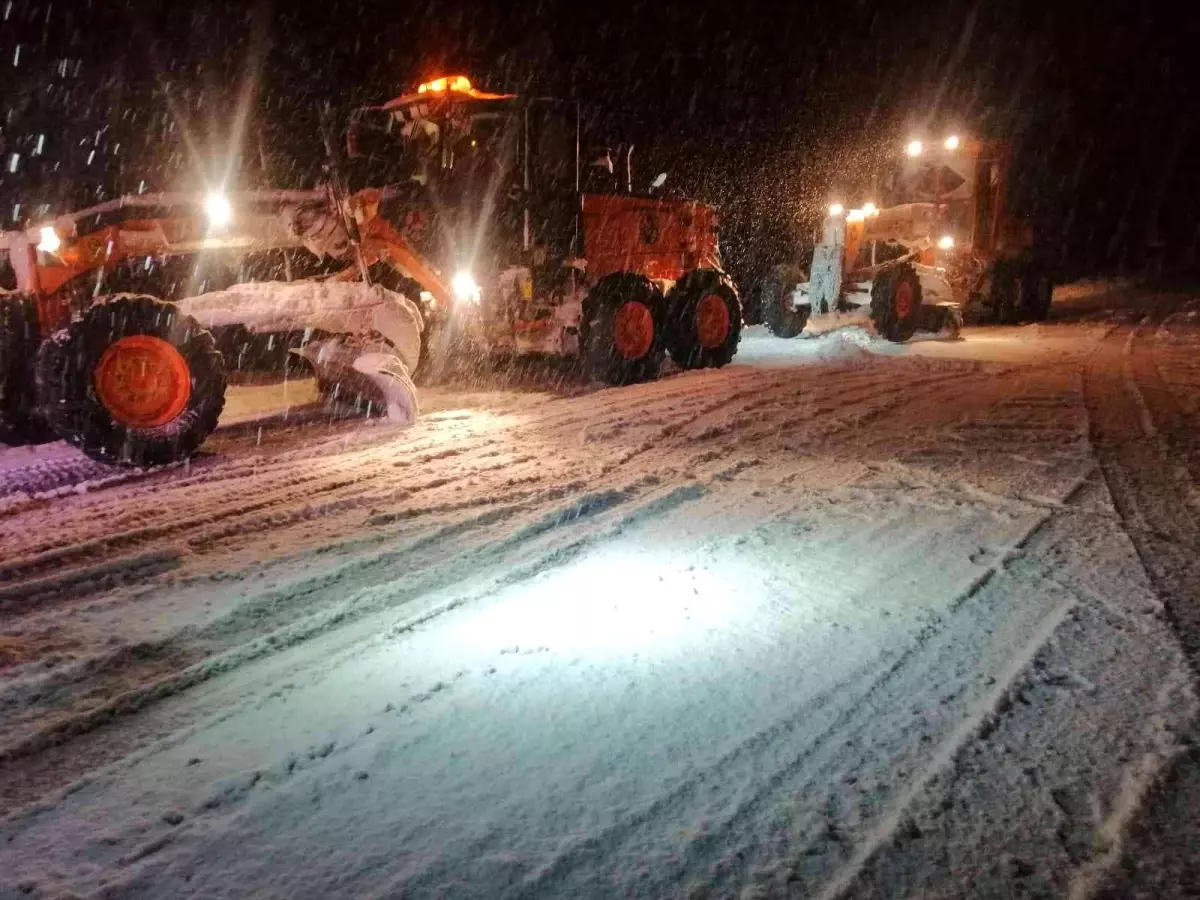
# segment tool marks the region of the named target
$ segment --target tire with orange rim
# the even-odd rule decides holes
[[[797,307],[793,306],[793,297],[796,287],[809,278],[798,267],[788,264],[781,264],[773,267],[765,276],[759,286],[759,304],[762,314],[762,322],[772,334],[779,338],[792,339],[803,333],[811,312],[811,307],[807,305]]]
[[[80,320],[46,340],[39,349],[36,368],[37,396],[40,412],[61,437],[95,459],[114,464],[151,465],[168,463],[191,457],[215,427],[223,406],[226,382],[224,364],[209,332],[173,305],[148,296],[120,295],[97,300]]]
[[[623,273],[606,277],[589,294],[585,302],[581,334],[581,348],[589,371],[593,376],[610,384],[626,384],[650,380],[657,377],[664,354],[663,337],[663,297],[648,279],[639,275]]]
[[[713,270],[697,270],[686,274],[678,281],[667,298],[668,317],[667,346],[673,360],[682,367],[691,369],[724,366],[732,360],[740,340],[742,321],[742,312],[739,299],[727,277]]]
[[[902,343],[910,339],[917,330],[922,316],[922,291],[919,277],[910,263],[904,263],[878,274],[872,283],[870,312],[872,321],[879,334],[889,341]]]

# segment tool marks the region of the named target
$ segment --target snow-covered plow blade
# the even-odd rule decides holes
[[[314,367],[322,396],[329,402],[360,406],[364,402],[383,411],[389,420],[400,425],[410,425],[415,422],[419,412],[416,390],[408,368],[394,352],[377,344],[358,346],[353,341],[336,337],[331,339],[312,341],[292,352],[308,361]]]
[[[323,397],[334,402],[366,403],[383,411],[395,424],[413,424],[419,408],[411,376],[421,357],[423,319],[421,312],[410,299],[374,284],[328,281],[246,283],[179,301],[179,309],[210,329],[239,325],[254,333],[304,332],[307,340],[295,353],[314,368]]]

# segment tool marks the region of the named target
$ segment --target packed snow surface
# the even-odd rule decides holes
[[[423,418],[407,431],[360,419],[332,418],[293,382],[286,411],[263,412],[264,388],[245,389],[200,458],[153,471],[109,470],[58,444],[0,451],[0,898],[35,897],[946,897],[1119,896],[1142,816],[1193,734],[1196,635],[1198,460],[1191,443],[1200,400],[1200,306],[1190,297],[1101,286],[1063,296],[1050,323],[1019,328],[965,328],[962,340],[889,345],[858,329],[787,342],[749,328],[733,365],[613,390],[519,370],[420,390]]]

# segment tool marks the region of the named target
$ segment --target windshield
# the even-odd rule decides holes
[[[515,170],[519,116],[511,110],[483,101],[451,101],[433,105],[421,100],[393,108],[369,108],[358,111],[352,120],[347,138],[356,186],[417,182],[440,194],[464,195]]]
[[[883,199],[885,208],[914,204],[937,204],[936,227],[938,235],[950,235],[959,245],[970,239],[972,232],[972,209],[979,201],[976,192],[976,178],[979,158],[978,154],[964,150],[955,152],[936,147],[926,147],[917,155],[906,153],[897,164],[886,181]]]

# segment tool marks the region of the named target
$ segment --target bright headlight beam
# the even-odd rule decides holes
[[[216,228],[223,228],[231,222],[233,217],[233,210],[227,198],[221,193],[215,192],[209,194],[205,200],[205,211],[211,227]]]
[[[830,206],[828,211],[829,215],[834,217],[841,216],[844,211],[844,206],[840,203],[832,203]]]
[[[907,155],[911,157],[918,157],[923,151],[923,143],[919,140],[912,140],[907,144],[906,151]]]
[[[875,204],[872,202],[867,202],[862,208],[863,214],[868,217],[877,215],[879,211]]]
[[[40,241],[37,246],[37,250],[42,252],[53,253],[57,252],[61,246],[61,240],[53,227],[49,226],[43,226],[40,230]]]
[[[954,246],[954,241],[953,237],[949,235],[945,235],[940,238],[937,243],[938,248],[944,250],[951,250]]]
[[[464,271],[454,275],[451,285],[452,292],[456,301],[474,304],[480,303],[481,290],[470,273]]]
[[[946,149],[951,151],[955,150],[959,147],[960,141],[958,135],[950,135],[945,140],[944,145]]]

